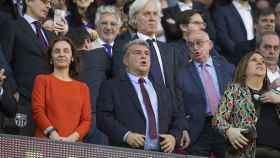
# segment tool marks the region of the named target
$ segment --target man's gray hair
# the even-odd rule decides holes
[[[136,15],[140,12],[138,11],[142,10],[149,1],[154,1],[156,4],[158,12],[159,17],[161,13],[161,5],[159,1],[160,0],[135,0],[131,5],[129,11],[129,23],[132,27],[136,29]]]
[[[264,37],[270,35],[276,36],[280,41],[280,38],[278,34],[276,32],[272,31],[266,31],[262,34],[261,35],[261,36],[257,38],[256,39],[256,44],[257,48],[260,48],[261,44],[262,45]]]
[[[129,42],[129,43],[125,45],[124,49],[125,53],[124,57],[126,57],[128,54],[128,48],[134,45],[140,45],[144,46],[149,49],[150,49],[150,47],[148,43],[144,40],[140,39],[136,39]]]
[[[115,17],[115,18],[117,21],[118,26],[120,27],[122,24],[121,18],[120,15],[115,6],[109,5],[105,6],[102,6],[98,7],[95,18],[95,25],[98,26],[96,25],[100,24],[101,18],[102,15],[106,14],[110,14]]]

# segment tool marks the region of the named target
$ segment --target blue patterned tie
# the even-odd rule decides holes
[[[112,46],[110,44],[106,43],[104,44],[103,45],[104,49],[105,47],[105,51],[108,57],[111,58],[112,56]]]

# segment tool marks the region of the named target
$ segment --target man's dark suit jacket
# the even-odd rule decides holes
[[[175,6],[166,8],[162,10],[163,18],[162,16],[161,23],[165,31],[165,35],[167,39],[168,42],[174,41],[180,39],[181,37],[181,32],[179,28],[175,22],[175,24],[171,23],[168,22],[168,18],[169,20],[170,18],[176,21],[177,21],[179,11],[180,13],[181,11],[177,2]],[[215,41],[216,36],[214,24],[213,25],[212,19],[210,15],[209,11],[207,7],[201,3],[196,1],[193,1],[193,9],[198,11],[201,12],[202,15],[204,20],[207,24],[207,26],[206,31],[208,32],[211,39],[211,40]]]
[[[99,93],[99,90],[101,85],[104,80],[108,80],[111,76],[111,61],[106,54],[103,48],[98,48],[93,50],[87,51],[81,51],[79,55],[80,63],[80,70],[79,79],[87,84],[90,90],[91,99],[92,107],[92,112],[95,113],[96,111],[96,104]]]
[[[206,115],[206,100],[203,85],[196,68],[193,62],[191,62],[180,69],[177,75],[177,85],[180,90],[183,100],[184,108],[186,116],[188,120],[189,126],[189,132],[192,144],[194,144],[198,138],[203,128]],[[233,65],[227,63],[224,59],[220,57],[212,56],[213,62],[217,76],[219,87],[221,97],[222,96],[225,88],[229,82],[233,81],[232,80],[234,69]]]
[[[5,53],[7,60],[11,67],[13,71],[13,76],[7,79],[14,81],[11,83],[17,83],[14,85],[12,85],[12,92],[18,91],[22,97],[23,96],[29,99],[31,96],[33,84],[33,81],[37,74],[49,72],[49,62],[47,58],[47,54],[39,42],[34,31],[32,29],[28,22],[24,18],[20,17],[14,21],[10,21],[5,24],[5,31],[0,38],[0,43],[2,43],[3,52]],[[50,43],[51,34],[45,31],[46,37]]]
[[[163,43],[159,41],[157,41],[157,45],[158,45],[161,56],[164,71],[166,87],[170,89],[173,95],[175,96],[175,91],[176,91],[175,87],[175,83],[176,71],[177,71],[179,66],[180,66],[178,62],[178,53],[175,52],[175,48],[172,47],[165,43]],[[121,76],[123,75],[125,71],[125,67],[123,63],[123,57],[125,53],[124,47],[128,42],[138,38],[136,35],[133,38],[128,41],[126,40],[120,40],[118,41],[114,44],[113,51],[112,66],[113,76]]]
[[[136,92],[130,80],[126,74],[125,74],[119,78],[114,79],[105,81],[102,85],[100,89],[100,94],[97,103],[97,127],[105,133],[109,138],[110,144],[116,146],[121,146],[128,147],[128,144],[123,141],[124,135],[129,131],[144,134],[145,136],[146,130],[146,123],[144,114]],[[177,142],[180,137],[182,129],[187,129],[187,127],[184,123],[185,119],[182,111],[178,111],[174,105],[171,97],[169,91],[165,88],[153,84],[154,87],[157,94],[158,104],[159,132],[161,134],[171,134],[176,137]]]
[[[243,55],[236,54],[236,52],[234,51],[236,44],[242,42],[247,41],[247,34],[245,26],[240,15],[237,10],[231,2],[230,4],[222,6],[217,7],[213,12],[213,17],[214,23],[216,27],[217,33],[217,41],[222,49],[222,52],[229,62],[234,63],[239,60],[237,58]],[[253,17],[253,12],[252,15]]]
[[[46,51],[41,44],[37,38],[36,34],[32,28],[29,24],[23,17],[19,17],[17,20],[9,21],[5,24],[5,30],[0,37],[0,41],[7,60],[11,67],[12,71],[12,76],[6,79],[12,85],[10,85],[12,93],[19,92],[20,97],[19,100],[18,113],[24,114],[25,118],[19,118],[24,120],[27,124],[22,128],[18,128],[18,134],[22,135],[33,136],[35,128],[31,115],[31,97],[33,86],[34,78],[39,74],[45,73],[49,73],[50,71],[49,61],[48,60]],[[45,31],[46,37],[50,43],[51,34]]]

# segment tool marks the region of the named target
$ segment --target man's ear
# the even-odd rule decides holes
[[[188,30],[186,26],[184,25],[186,24],[180,24],[179,27],[182,32],[187,32]]]

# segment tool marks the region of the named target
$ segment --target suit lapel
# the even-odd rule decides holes
[[[224,74],[223,67],[219,61],[218,61],[217,57],[212,56],[213,62],[213,64],[215,68],[216,73],[219,86],[219,90],[221,95],[223,94],[224,88],[225,83],[224,76],[226,76],[226,74]]]
[[[166,53],[165,50],[166,50],[165,46],[161,43],[157,41],[157,44],[159,49],[160,55],[162,62],[163,69],[165,78],[165,84],[167,84],[167,76],[170,76],[165,74],[171,74],[170,71],[170,66],[167,65],[171,65],[166,63],[170,60],[172,60],[171,56],[170,58],[169,55],[171,53]]]
[[[237,10],[232,3],[230,6],[230,10],[231,9],[233,14],[232,18],[233,18],[238,21],[238,22],[243,28],[244,32],[243,32],[247,37],[247,34],[245,26],[240,15]],[[237,18],[234,18],[235,17]]]
[[[190,74],[193,79],[193,80],[197,86],[199,88],[197,88],[200,92],[203,97],[204,95],[204,99],[205,97],[204,88],[201,80],[199,75],[193,62],[191,63],[189,63],[187,70],[188,68],[188,72],[190,72]],[[188,84],[190,83],[185,83]]]
[[[129,99],[130,97],[134,105],[137,110],[141,115],[142,116],[143,116],[144,121],[145,119],[145,117],[140,103],[135,89],[134,88],[130,80],[127,75],[126,73],[121,79],[122,83],[122,87],[124,88],[124,92],[128,92],[129,96]]]
[[[33,42],[31,43],[34,43],[34,47],[38,48],[38,51],[35,52],[38,53],[41,55],[45,55],[47,53],[43,53],[46,51],[44,49],[39,42],[39,41],[36,36],[36,34],[33,30],[29,23],[23,18],[19,18],[19,24],[20,26],[18,28],[22,29],[20,30],[26,33],[26,36],[27,34],[29,38],[27,39]],[[47,39],[48,37],[45,32],[44,30],[44,34],[46,35]]]

